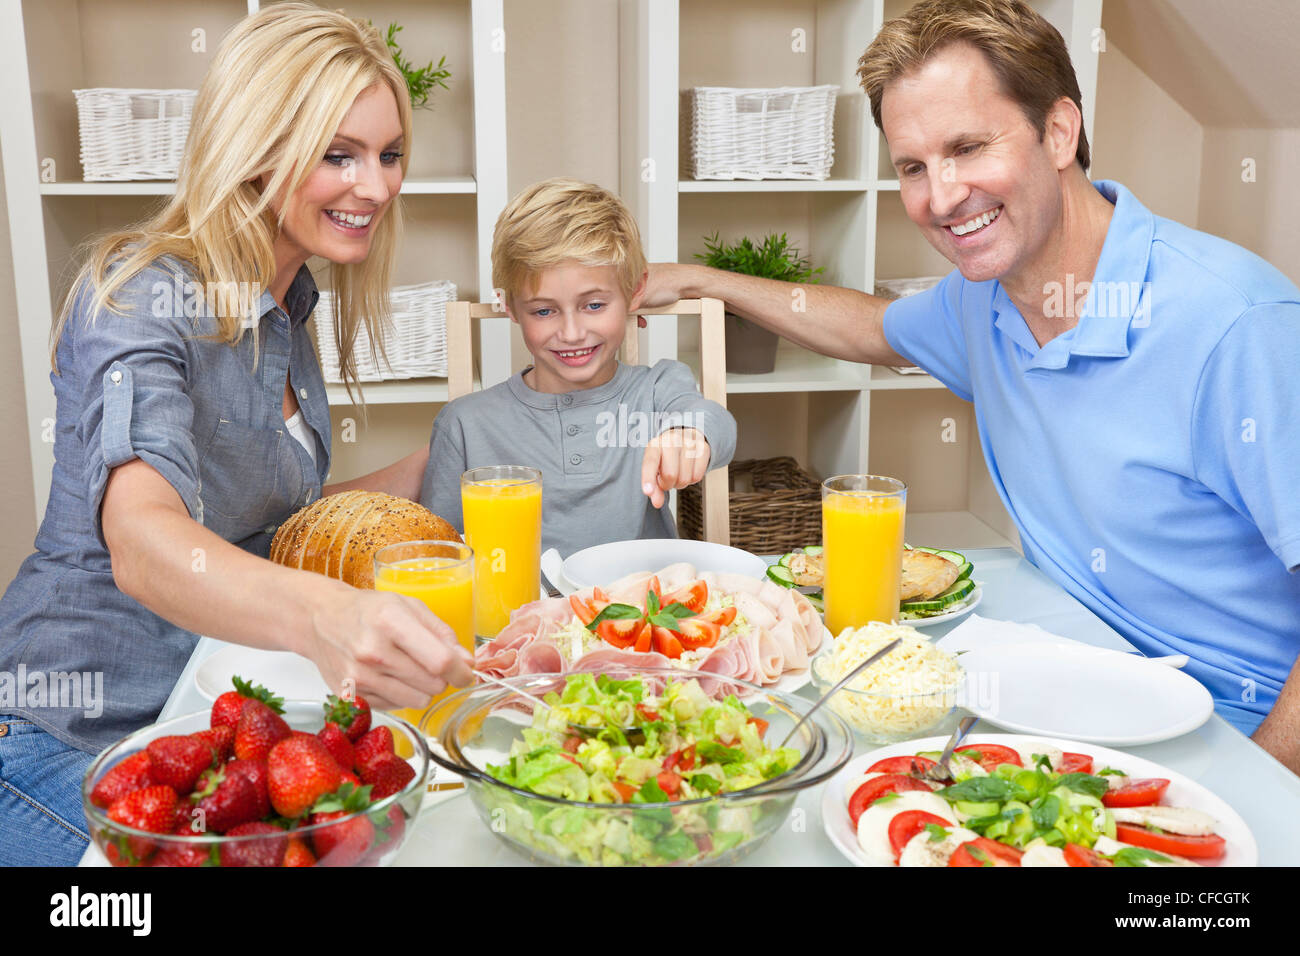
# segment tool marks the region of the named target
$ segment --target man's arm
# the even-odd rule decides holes
[[[677,300],[706,297],[723,299],[730,311],[755,322],[804,347],[834,358],[869,364],[912,365],[889,346],[883,331],[883,317],[888,300],[847,288],[814,284],[797,284],[742,275],[693,264],[661,263],[650,265],[646,290],[633,308],[665,306]],[[795,289],[803,292],[803,300],[795,300]]]
[[[1294,773],[1300,776],[1300,658],[1297,659],[1271,711],[1254,733],[1252,739]]]

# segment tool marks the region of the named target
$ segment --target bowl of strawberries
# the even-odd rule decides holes
[[[104,750],[90,765],[82,784],[83,806],[93,839],[113,866],[374,866],[389,864],[399,851],[423,799],[430,758],[424,738],[410,723],[379,710],[372,713],[364,698],[284,701],[264,688],[235,677],[233,690],[220,695],[210,709],[143,728]]]

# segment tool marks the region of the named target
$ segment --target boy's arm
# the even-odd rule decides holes
[[[654,411],[662,417],[656,432],[657,437],[674,428],[695,428],[705,437],[709,447],[709,469],[725,466],[730,463],[735,453],[737,430],[735,419],[722,405],[704,398],[699,392],[693,375],[688,367],[682,363],[670,360],[662,360],[652,369],[656,376],[654,387]]]
[[[430,511],[447,521],[463,534],[464,528],[460,491],[460,477],[468,467],[463,432],[459,420],[453,415],[449,415],[450,407],[446,407],[436,418],[433,427],[420,492],[419,502]]]

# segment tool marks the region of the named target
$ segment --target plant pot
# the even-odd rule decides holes
[[[757,374],[773,372],[775,365],[777,348],[780,338],[777,334],[729,312],[724,316],[726,367],[728,372],[747,374]]]

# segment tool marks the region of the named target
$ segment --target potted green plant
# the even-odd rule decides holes
[[[824,268],[812,268],[808,257],[801,255],[799,249],[791,244],[786,234],[769,234],[757,245],[747,236],[730,245],[721,241],[716,233],[704,239],[706,252],[695,255],[708,266],[737,273],[793,283],[816,283]],[[779,335],[729,312],[725,327],[727,368],[729,372],[753,374],[770,372],[774,369]]]
[[[446,80],[452,75],[445,67],[445,54],[436,66],[432,62],[418,69],[404,59],[402,51],[395,37],[403,28],[395,23],[390,23],[387,30],[386,43],[397,67],[402,73],[406,80],[413,107],[419,108],[427,106],[429,96],[434,86],[440,86],[444,89],[449,89]]]

